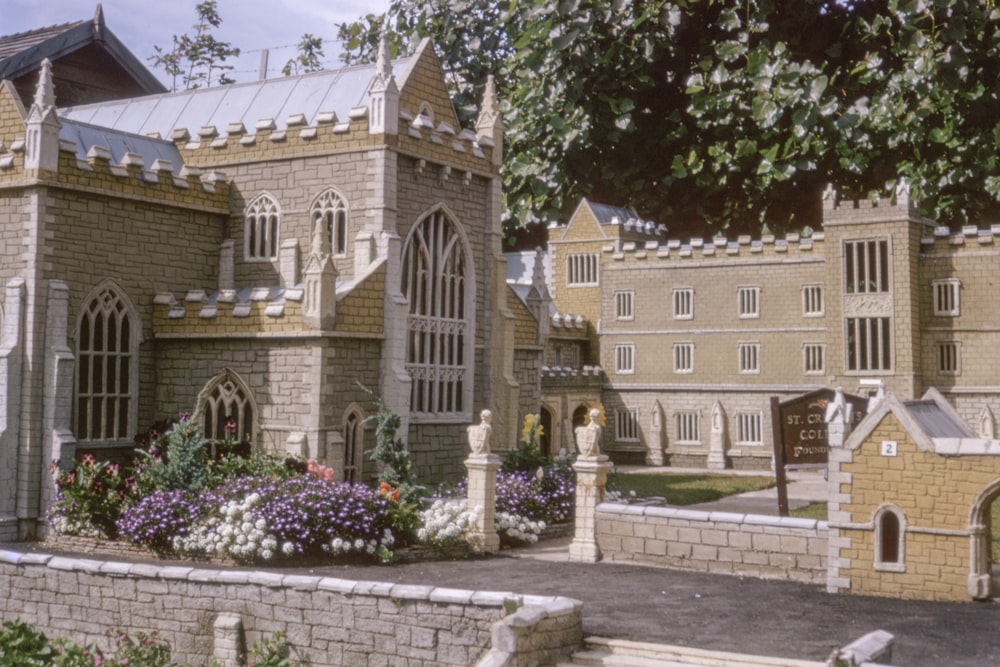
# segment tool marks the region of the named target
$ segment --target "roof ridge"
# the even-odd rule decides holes
[[[67,30],[78,26],[81,24],[92,22],[93,18],[74,21],[37,28],[17,33],[13,33],[5,35],[0,35],[0,42],[10,38],[22,38],[31,35],[51,31],[57,29],[62,29]]]

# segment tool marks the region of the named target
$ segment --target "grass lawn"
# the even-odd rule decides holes
[[[767,476],[752,477],[706,474],[641,474],[613,473],[608,476],[608,489],[620,491],[627,496],[634,490],[635,497],[665,497],[668,504],[681,506],[713,501],[726,496],[773,487],[776,483],[773,477]]]
[[[823,501],[813,502],[804,507],[796,509],[790,509],[789,515],[793,517],[815,519],[827,521],[827,502]]]

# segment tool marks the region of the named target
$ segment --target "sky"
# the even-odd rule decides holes
[[[229,75],[237,81],[250,81],[259,79],[262,49],[269,49],[268,68],[270,76],[280,76],[280,70],[297,52],[296,47],[305,32],[324,39],[324,63],[328,68],[339,65],[336,24],[355,20],[369,13],[381,13],[388,8],[390,0],[217,0],[218,13],[223,23],[211,33],[218,39],[242,50],[239,59],[226,61],[236,67]],[[193,34],[197,16],[195,9],[200,0],[101,0],[106,25],[148,68],[169,86],[162,71],[155,70],[147,59],[155,53],[154,45],[169,51],[174,35]],[[48,26],[93,18],[99,0],[0,0],[0,35],[8,35]]]

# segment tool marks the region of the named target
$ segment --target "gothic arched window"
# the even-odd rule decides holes
[[[364,437],[364,415],[356,406],[349,410],[344,421],[344,436],[345,447],[342,480],[348,482],[361,482],[363,467]]]
[[[410,234],[403,249],[402,290],[409,303],[408,334],[406,367],[411,380],[411,412],[418,417],[455,417],[470,412],[472,381],[472,305],[467,299],[474,296],[471,267],[467,261],[462,241],[455,226],[443,212],[438,211],[429,215],[416,225]]]
[[[322,220],[334,255],[342,255],[347,253],[347,216],[348,212],[346,202],[336,191],[329,189],[320,195],[312,205],[311,218],[314,225],[317,220]]]
[[[77,326],[77,347],[75,436],[81,441],[110,443],[130,440],[135,430],[135,399],[133,395],[137,382],[137,365],[139,330],[138,317],[126,296],[114,284],[105,284],[97,289],[86,301]]]
[[[211,440],[223,440],[230,437],[237,441],[246,441],[253,442],[256,431],[256,413],[255,404],[249,391],[241,379],[233,372],[227,369],[208,384],[200,396],[198,410],[202,423],[205,438]]]
[[[280,211],[276,201],[268,195],[260,195],[246,208],[245,219],[245,258],[250,259],[276,259],[278,254],[278,239],[280,216]]]

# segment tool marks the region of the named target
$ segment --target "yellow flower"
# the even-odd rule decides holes
[[[536,414],[530,414],[525,417],[521,435],[521,443],[527,443],[532,442],[542,435],[542,427],[540,423],[540,415]]]

